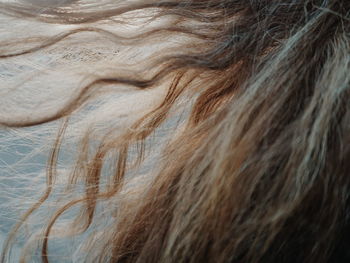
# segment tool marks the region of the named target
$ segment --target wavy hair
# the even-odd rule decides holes
[[[67,85],[75,91],[67,95],[61,94],[64,101],[46,111],[41,108],[27,117],[2,114],[0,121],[2,128],[17,130],[59,122],[58,134],[49,153],[46,171],[47,189],[13,228],[4,245],[1,262],[11,262],[10,249],[30,218],[34,218],[43,229],[34,237],[30,231],[24,236],[39,244],[39,248],[28,245],[22,250],[21,262],[28,260],[39,250],[42,262],[49,262],[50,255],[49,244],[61,231],[54,228],[68,211],[74,211],[75,218],[66,219],[63,229],[72,237],[86,234],[81,242],[83,261],[102,262],[349,262],[350,124],[350,0],[237,0],[105,1],[73,1],[60,4],[0,3],[0,13],[16,21],[30,21],[39,25],[60,27],[60,31],[44,35],[36,33],[24,38],[10,34],[0,45],[0,61],[7,61],[46,51],[53,52],[69,48],[69,39],[75,39],[80,48],[99,41],[85,41],[86,34],[92,34],[115,46],[124,46],[129,58],[113,60],[111,52],[103,60],[102,65],[82,69],[85,81]],[[58,182],[63,176],[58,164],[69,127],[79,122],[79,112],[88,117],[95,109],[93,104],[110,99],[108,125],[96,125],[107,114],[96,116],[74,131],[79,142],[70,146],[74,149],[72,166],[67,164],[63,191]],[[158,99],[122,127],[118,126],[118,113],[113,99],[118,93],[118,88],[134,94],[159,90]],[[52,212],[40,217],[32,217],[42,207],[49,211],[50,202],[57,202]],[[62,73],[56,84],[68,77]],[[70,67],[62,62],[59,67]],[[83,60],[82,65],[92,65]],[[124,32],[117,31],[124,26]]]

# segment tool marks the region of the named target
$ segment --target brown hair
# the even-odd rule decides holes
[[[146,90],[163,85],[167,86],[167,92],[162,102],[138,120],[123,135],[109,128],[93,151],[89,148],[92,141],[89,131],[83,134],[76,163],[68,183],[71,188],[79,181],[84,182],[85,192],[62,205],[46,223],[44,232],[40,238],[42,261],[49,262],[48,244],[52,228],[57,220],[68,210],[78,204],[82,205],[81,212],[74,221],[71,232],[77,235],[94,227],[98,229],[87,241],[86,261],[101,262],[344,262],[349,260],[349,236],[350,150],[350,55],[350,2],[346,0],[278,0],[274,1],[217,0],[180,1],[146,1],[125,3],[114,1],[85,5],[79,1],[59,7],[47,7],[40,9],[30,5],[0,3],[2,13],[49,23],[76,24],[79,28],[48,38],[39,38],[40,44],[25,49],[4,44],[0,58],[5,59],[38,51],[51,46],[76,33],[93,31],[132,46],[140,40],[158,43],[182,36],[181,45],[164,49],[164,53],[155,56],[133,73],[110,72],[94,78],[72,99],[53,114],[27,121],[14,119],[0,120],[1,126],[18,128],[38,125],[60,119],[64,120],[49,158],[47,170],[48,186],[44,195],[25,215],[9,236],[3,252],[2,262],[9,260],[8,251],[13,238],[30,215],[48,199],[54,185],[60,148],[70,116],[82,108],[86,102],[99,98],[97,90],[103,85],[124,84]],[[128,175],[142,166],[147,148],[156,151],[152,135],[182,107],[177,104],[187,97],[191,97],[193,103],[186,106],[189,110],[183,129],[177,129],[154,165],[153,174],[145,184],[130,185]],[[99,22],[127,23],[129,14],[133,17],[149,17],[149,21],[172,19],[129,38],[120,36],[99,27]],[[109,209],[112,222],[104,226],[97,207],[100,202]],[[114,166],[109,170],[107,188],[102,185],[103,170],[111,154]]]

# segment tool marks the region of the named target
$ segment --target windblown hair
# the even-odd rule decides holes
[[[84,261],[103,262],[350,262],[349,220],[350,204],[350,5],[349,0],[245,0],[107,1],[76,1],[55,6],[18,3],[0,3],[0,12],[14,21],[22,19],[45,25],[63,24],[62,32],[25,38],[8,37],[0,46],[0,58],[5,61],[48,50],[52,52],[67,45],[66,40],[75,36],[83,46],[83,34],[90,33],[104,37],[113,44],[126,46],[130,54],[135,54],[133,66],[122,60],[106,63],[93,73],[87,71],[82,85],[76,84],[75,91],[53,110],[25,117],[1,114],[1,127],[17,130],[62,121],[49,157],[46,170],[47,186],[45,193],[22,217],[9,235],[2,252],[2,262],[11,262],[10,248],[36,212],[48,202],[58,201],[53,214],[36,219],[43,229],[35,238],[29,233],[23,235],[30,241],[38,241],[42,262],[48,262],[52,253],[48,246],[59,230],[54,231],[56,224],[69,210],[80,209],[75,218],[66,220],[63,228],[73,237],[87,233],[82,242]],[[111,124],[94,129],[94,119],[78,130],[79,144],[72,144],[75,150],[74,164],[66,167],[69,175],[60,194],[53,194],[59,183],[60,172],[58,165],[67,130],[78,121],[77,113],[93,114],[93,104],[119,93],[117,86],[135,93],[160,89],[166,91],[157,102],[123,128],[117,127],[118,117],[110,118]],[[20,260],[24,262],[37,253],[37,248],[26,245]],[[135,27],[124,35],[112,30],[133,23]],[[158,133],[171,126],[164,136]],[[147,25],[141,27],[138,19]]]

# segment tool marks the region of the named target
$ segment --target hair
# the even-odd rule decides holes
[[[49,108],[32,109],[30,116],[11,113],[1,114],[0,123],[3,128],[19,131],[52,124],[51,131],[59,124],[46,167],[47,186],[42,196],[24,214],[9,234],[3,249],[1,262],[11,262],[11,247],[21,232],[29,243],[35,241],[40,246],[25,245],[22,254],[21,263],[31,258],[39,251],[42,262],[50,262],[49,243],[62,231],[73,237],[83,236],[81,243],[83,261],[104,262],[348,262],[350,258],[349,222],[350,162],[350,0],[229,0],[107,1],[72,1],[61,4],[0,3],[0,13],[11,18],[13,25],[20,20],[62,30],[45,35],[34,32],[34,36],[10,34],[0,45],[0,62],[44,52],[53,52],[71,47],[69,41],[80,48],[101,41],[115,47],[124,46],[126,55],[114,62],[112,53],[96,59],[104,63],[91,66],[91,60],[81,62],[80,74],[85,73],[83,81],[67,84],[63,83],[69,76],[69,63],[59,63],[61,76],[51,80],[58,86],[68,88],[60,95],[61,103],[51,99]],[[127,123],[119,126],[118,94],[129,91],[133,94],[151,94],[155,99],[149,106],[132,115]],[[66,174],[58,167],[65,141],[70,142],[73,163],[64,165]],[[40,225],[42,231],[25,233],[26,221]],[[67,218],[61,231],[54,228],[69,210],[76,216]],[[70,127],[75,127],[76,144],[70,141],[67,134]],[[93,106],[107,100],[109,106],[102,113]],[[95,40],[84,41],[88,34],[93,34]],[[94,116],[81,123],[80,116]],[[48,87],[50,82],[39,82],[38,86]],[[46,212],[35,217],[41,206]]]

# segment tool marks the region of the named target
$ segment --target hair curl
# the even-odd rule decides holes
[[[15,3],[0,3],[0,12],[7,16],[37,21],[41,24],[59,24],[71,26],[58,34],[27,39],[26,46],[15,38],[2,42],[0,58],[5,60],[63,46],[68,38],[88,32],[96,33],[116,43],[130,47],[162,44],[161,52],[156,53],[154,46],[146,60],[143,56],[131,70],[108,70],[89,75],[88,81],[73,96],[53,112],[25,119],[9,117],[0,119],[1,126],[15,129],[63,120],[46,168],[47,188],[43,196],[25,214],[9,235],[2,254],[2,263],[10,260],[9,249],[24,222],[50,198],[58,176],[57,165],[66,130],[73,116],[89,103],[99,100],[103,87],[125,85],[142,90],[151,90],[161,86],[166,87],[166,94],[159,103],[121,132],[114,127],[101,129],[97,147],[92,131],[81,132],[75,163],[66,186],[72,188],[84,184],[84,191],[78,197],[68,195],[65,201],[46,222],[41,219],[44,230],[39,238],[42,262],[49,262],[48,244],[56,221],[76,205],[82,210],[72,222],[70,230],[73,236],[87,232],[91,235],[85,241],[87,249],[85,261],[102,262],[349,262],[350,124],[350,0],[197,0],[149,1],[75,1],[56,6]],[[146,161],[147,152],[158,152],[157,140],[152,142],[152,136],[186,108],[181,128],[175,125],[156,160],[147,181],[130,179]],[[131,23],[142,18],[152,26],[134,28],[135,35],[118,34],[105,27]],[[25,251],[22,261],[33,252]],[[190,97],[188,106],[180,103]],[[106,168],[107,183],[103,179]]]

